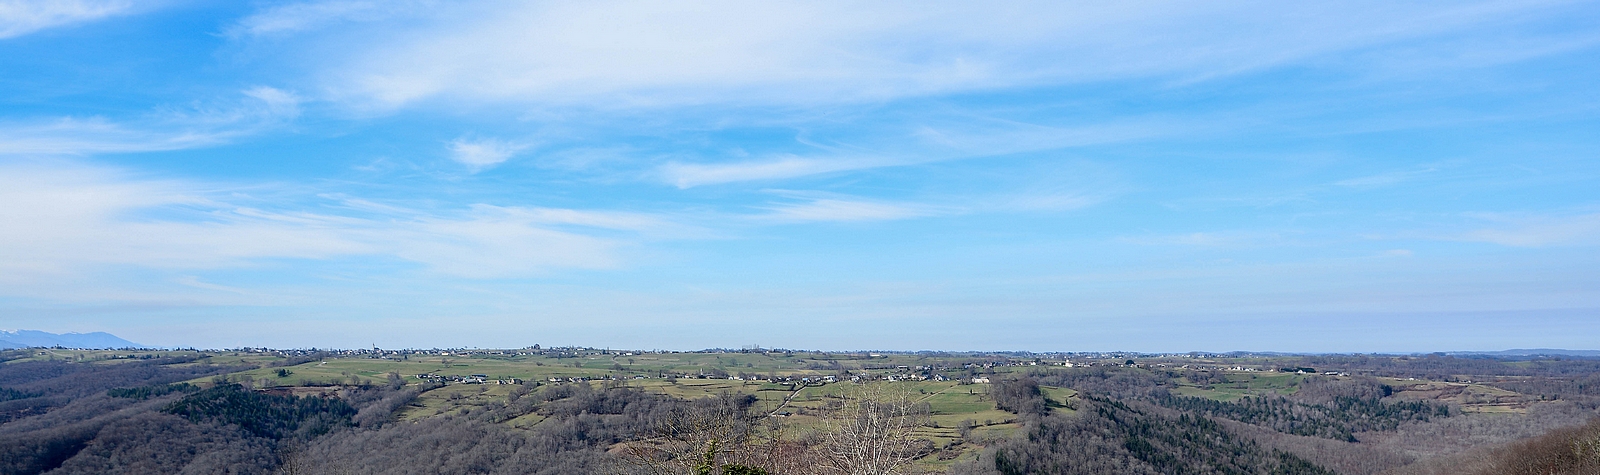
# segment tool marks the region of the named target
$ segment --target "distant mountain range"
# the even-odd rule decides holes
[[[0,331],[0,349],[6,349],[36,347],[59,347],[92,349],[143,347],[144,346],[104,332],[55,334],[47,332],[30,330],[18,330],[16,331]]]

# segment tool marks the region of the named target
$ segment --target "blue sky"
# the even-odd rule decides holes
[[[933,2],[272,2],[0,0],[0,328],[109,332],[146,344],[215,347],[519,347],[533,344],[675,349],[743,346],[842,349],[1434,352],[1535,347],[1600,349],[1600,5],[1581,1],[1011,3]]]

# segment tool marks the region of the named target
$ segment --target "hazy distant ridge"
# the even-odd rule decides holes
[[[1537,349],[1512,349],[1500,351],[1466,352],[1456,353],[1459,354],[1475,354],[1501,356],[1562,356],[1585,357],[1600,357],[1600,350],[1578,350],[1556,349],[1541,348]]]
[[[53,347],[58,346],[70,348],[100,349],[113,348],[142,347],[144,346],[104,332],[55,334],[47,332],[31,330],[18,330],[16,331],[0,331],[0,349],[35,347]]]

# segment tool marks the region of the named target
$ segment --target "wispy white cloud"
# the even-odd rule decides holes
[[[1105,201],[1107,198],[1104,194],[1087,192],[1075,192],[1062,190],[1052,190],[1030,193],[1019,193],[1000,195],[991,200],[995,209],[1015,211],[1064,211],[1085,208]]]
[[[830,173],[909,165],[1107,144],[1160,136],[1173,136],[1191,134],[1217,126],[1217,121],[1179,123],[1164,119],[1149,119],[1080,127],[1050,126],[968,117],[962,117],[969,123],[934,126],[922,125],[901,137],[868,139],[881,142],[905,137],[910,140],[886,145],[829,147],[813,157],[790,154],[735,161],[704,163],[669,162],[658,167],[655,174],[661,180],[681,188],[751,181],[778,180]],[[1035,203],[1047,207],[1068,204],[1059,200],[1067,197],[1057,195],[1055,204]],[[866,149],[895,150],[891,152],[874,153]]]
[[[467,166],[475,171],[492,167],[504,162],[529,146],[493,139],[474,139],[462,138],[451,142],[449,146],[452,159]]]
[[[547,229],[513,213],[487,212],[480,208],[473,214],[463,217],[426,217],[402,224],[396,229],[375,229],[376,234],[367,236],[384,251],[404,259],[422,263],[434,271],[449,275],[472,278],[496,278],[538,275],[560,268],[613,268],[622,262],[616,250],[623,242],[611,239]]]
[[[314,76],[343,100],[384,109],[441,97],[481,101],[519,101],[616,106],[742,102],[804,104],[883,99],[965,90],[1136,77],[1161,77],[1192,81],[1301,62],[1326,55],[1547,14],[1570,6],[1560,2],[1476,1],[1440,6],[1378,2],[1331,4],[1172,2],[1144,5],[1031,2],[983,6],[957,2],[867,4],[829,1],[795,4],[755,4],[735,1],[534,3],[458,2],[372,8],[368,2],[340,0],[273,6],[241,22],[235,30],[259,34],[311,30],[315,25],[341,19],[378,17],[383,9],[413,11],[406,21],[366,23],[359,31],[332,31],[306,38],[325,59],[305,58],[317,69]],[[1569,43],[1571,39],[1539,37],[1527,41]]]
[[[135,4],[129,0],[0,0],[0,39],[22,36],[45,29],[88,22],[133,12]]]
[[[1333,183],[1337,186],[1359,188],[1373,188],[1394,185],[1413,180],[1426,175],[1436,172],[1437,168],[1429,168],[1391,172],[1342,180]]]
[[[908,164],[914,161],[907,159],[869,156],[816,158],[793,156],[787,156],[732,163],[692,163],[670,162],[658,168],[658,172],[663,180],[680,188],[727,183],[792,178],[827,173]]]
[[[761,206],[770,213],[760,215],[755,218],[762,221],[789,222],[832,222],[885,221],[930,216],[954,211],[924,204],[899,203],[828,194],[788,192],[781,192],[786,196],[803,201]]]
[[[651,214],[628,212],[566,209],[538,207],[500,207],[479,204],[474,209],[503,213],[508,216],[533,224],[546,225],[567,225],[635,232],[650,236],[679,236],[704,234],[701,230]]]
[[[203,104],[187,108],[170,108],[153,113],[141,120],[119,122],[100,117],[77,118],[71,117],[36,120],[25,122],[0,123],[0,155],[66,155],[174,150],[216,145],[278,125],[299,115],[301,98],[292,93],[271,87],[259,86],[241,91],[241,98],[210,104]]]
[[[248,36],[282,35],[325,27],[346,20],[372,20],[386,18],[415,8],[419,5],[405,2],[338,1],[292,3],[270,6],[240,20],[226,29],[226,33],[233,37]]]
[[[1209,117],[1192,117],[1181,121],[1158,116],[1124,118],[1094,124],[1062,126],[1030,123],[979,116],[965,115],[957,123],[923,124],[912,135],[930,146],[942,147],[963,155],[997,155],[1127,142],[1157,137],[1168,137],[1220,130],[1237,125],[1240,121]]]
[[[136,152],[184,149],[212,145],[223,142],[226,137],[213,132],[197,131],[142,129],[98,117],[76,118],[69,117],[28,123],[0,124],[0,154],[18,155],[23,154],[86,154],[116,152]]]
[[[0,228],[0,280],[22,282],[49,277],[69,277],[110,265],[165,269],[207,269],[252,266],[269,259],[328,259],[363,256],[411,261],[435,273],[472,278],[521,277],[564,268],[603,268],[623,265],[622,249],[642,239],[683,237],[693,229],[657,216],[632,213],[551,208],[475,205],[463,210],[426,212],[398,206],[379,206],[379,216],[354,211],[345,199],[336,207],[305,203],[292,210],[265,209],[261,204],[282,208],[282,203],[258,203],[247,197],[219,194],[197,184],[136,178],[120,171],[82,166],[0,164],[0,222],[29,224]]]
[[[1538,247],[1562,245],[1592,245],[1600,242],[1600,214],[1589,214],[1558,216],[1544,215],[1519,215],[1492,213],[1479,213],[1471,216],[1493,222],[1497,225],[1461,234],[1454,239],[1466,241],[1483,242],[1516,247]]]
[[[11,165],[0,174],[0,221],[31,224],[24,226],[7,226],[0,230],[0,262],[9,276],[24,279],[41,274],[68,274],[82,264],[133,264],[151,266],[207,267],[258,256],[313,258],[357,250],[360,245],[326,233],[326,226],[307,225],[283,226],[218,206],[181,184],[149,180],[130,180],[116,172],[102,169]],[[160,221],[139,219],[133,215],[152,209],[190,209],[196,207],[216,212],[193,215],[189,221]]]
[[[1256,231],[1214,231],[1212,232],[1197,232],[1162,235],[1131,236],[1119,238],[1118,241],[1133,244],[1159,246],[1209,247],[1259,247],[1271,244],[1282,244],[1287,241],[1283,233]]]
[[[299,116],[302,98],[292,92],[266,86],[257,86],[241,91],[244,95],[255,100],[258,104],[246,104],[241,107],[235,107],[233,117],[251,117],[264,120],[272,120],[292,118]]]
[[[245,295],[254,293],[245,289],[215,284],[202,281],[199,277],[187,275],[178,277],[172,281],[185,286],[199,289]]]
[[[1109,191],[1087,189],[1073,190],[1067,185],[1056,183],[1049,186],[1039,186],[1023,181],[1015,189],[971,191],[896,199],[873,198],[828,192],[785,190],[764,190],[785,200],[754,206],[768,212],[747,217],[759,222],[791,223],[814,222],[886,221],[917,218],[954,216],[983,213],[1009,213],[1058,212],[1082,209],[1105,201],[1110,195]]]

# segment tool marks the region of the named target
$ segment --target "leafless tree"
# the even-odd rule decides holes
[[[868,383],[850,388],[826,416],[821,431],[821,450],[825,458],[825,465],[831,473],[854,475],[897,475],[915,459],[926,454],[926,442],[915,437],[913,432],[927,422],[928,414],[925,406],[917,404],[913,396],[905,388],[879,383]]]
[[[671,475],[709,473],[720,473],[723,465],[743,465],[753,459],[752,449],[762,439],[758,434],[759,413],[750,411],[751,399],[731,393],[725,393],[716,397],[679,404],[665,417],[659,420],[651,437],[626,443],[623,449],[625,459],[646,473],[653,475]]]

